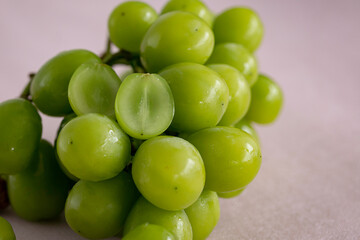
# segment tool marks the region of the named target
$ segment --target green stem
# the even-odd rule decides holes
[[[31,102],[32,101],[30,93],[30,87],[33,80],[35,76],[35,73],[30,73],[29,75],[29,79],[30,79],[28,83],[25,87],[21,94],[20,93],[20,98],[22,98]]]
[[[134,72],[137,73],[142,73],[146,72],[144,68],[141,63],[139,56],[133,55],[132,53],[122,49],[118,52],[114,54],[112,53],[111,52],[111,44],[110,40],[108,40],[107,47],[105,53],[101,55],[101,58],[106,65],[113,66],[119,64],[127,65],[131,66]]]
[[[107,40],[106,47],[106,49],[104,53],[100,56],[101,60],[105,61],[103,62],[107,61],[108,58],[111,57],[112,54],[111,49],[111,41],[109,37]]]

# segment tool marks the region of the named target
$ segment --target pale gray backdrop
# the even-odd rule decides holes
[[[262,72],[269,74],[281,85],[285,93],[285,105],[281,116],[274,125],[257,128],[261,137],[263,156],[263,165],[256,179],[241,196],[235,199],[221,201],[221,220],[209,239],[355,239],[360,239],[360,93],[360,29],[360,0],[354,0],[271,0],[207,0],[207,5],[217,13],[233,5],[248,5],[257,10],[262,18],[266,29],[264,41],[257,54]],[[107,18],[112,9],[122,1],[118,0],[74,0],[70,1],[48,0],[0,0],[0,101],[16,97],[26,82],[28,73],[36,70],[48,59],[61,51],[76,48],[85,48],[100,54],[104,47]],[[32,223],[21,220],[10,209],[0,214],[12,223],[19,240],[71,240],[82,239],[70,230],[62,219],[44,223]],[[53,141],[59,119],[44,117],[44,138]],[[149,0],[159,11],[165,0]]]

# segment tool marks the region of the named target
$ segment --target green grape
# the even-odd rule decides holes
[[[38,153],[35,156],[31,165],[24,171],[16,175],[10,175],[8,179],[8,192],[11,205],[17,215],[27,220],[34,221],[52,219],[58,216],[64,208],[65,202],[69,188],[69,181],[63,173],[56,162],[54,149],[51,144],[44,140],[40,142]]]
[[[238,190],[227,192],[219,192],[217,193],[219,197],[224,198],[233,198],[241,194],[245,189],[245,187],[243,188]]]
[[[193,240],[205,240],[210,234],[215,227],[220,217],[220,211],[219,200],[216,192],[209,191],[205,189],[204,191],[196,202],[189,207],[185,209],[187,215],[191,224],[193,233]]]
[[[129,161],[131,148],[129,138],[121,129],[116,122],[103,115],[92,113],[77,117],[69,122],[60,132],[57,142],[57,153],[62,163],[69,172],[77,178],[92,181],[102,181],[116,176],[123,170]]]
[[[261,154],[260,149],[256,141],[248,134],[236,128],[228,127],[215,127],[202,130],[191,135],[187,140],[191,143],[198,149],[204,161],[206,173],[206,181],[205,188],[212,191],[221,192],[235,191],[248,185],[255,177],[260,168],[261,162]]]
[[[213,51],[214,43],[214,37],[211,28],[203,21],[191,13],[176,11],[161,15],[149,29],[145,35],[141,45],[141,60],[145,68],[152,73],[157,72],[170,65],[183,62],[191,62],[203,64],[207,61]]]
[[[65,213],[66,220],[69,225],[74,231],[83,236],[90,239],[100,239],[112,237],[121,231],[127,216],[136,200],[139,194],[132,180],[131,176],[128,173],[122,172],[119,175],[111,179],[99,182],[92,182],[81,180],[75,184],[68,197],[66,202]]]
[[[161,136],[147,140],[141,145],[137,151],[133,160],[132,173],[135,184],[144,197],[153,204],[158,207],[167,210],[174,211],[183,209],[195,202],[200,195],[204,187],[205,181],[205,171],[203,162],[199,153],[190,143],[178,137],[165,136]]]
[[[234,127],[242,130],[250,135],[260,144],[260,140],[258,135],[253,127],[252,127],[250,122],[244,118],[243,119],[234,125]]]
[[[128,76],[123,82],[117,93],[115,105],[116,118],[122,129],[129,135],[138,139],[147,139],[159,135],[165,131],[170,125],[174,115],[174,101],[171,90],[165,79],[156,74],[146,74],[136,73]]]
[[[235,68],[225,64],[213,64],[208,66],[210,68],[217,72],[226,82],[229,89],[229,103],[225,113],[222,118],[218,125],[229,126],[239,121],[247,112],[250,105],[251,95],[251,91],[249,85],[243,75]]]
[[[143,38],[145,34],[148,29],[158,17],[157,13],[152,7],[145,3],[136,1],[129,1],[119,4],[113,11],[110,16],[108,20],[108,28],[111,41],[118,47],[125,50],[136,53],[140,53],[140,45]]]
[[[248,82],[251,87],[256,81],[258,74],[258,67],[256,58],[244,47],[242,45],[234,43],[222,43],[224,44],[219,44],[215,46],[213,53],[207,63],[208,64],[217,64],[221,63],[223,64],[227,64],[234,67],[240,71],[244,76]]]
[[[0,103],[0,174],[17,174],[27,168],[30,163],[32,157],[38,147],[42,132],[42,126],[41,119],[36,109],[29,101],[22,99],[13,99]]]
[[[59,128],[58,129],[57,134],[54,144],[55,147],[57,144],[57,139],[60,132],[65,125],[73,119],[77,117],[78,116],[74,113],[73,113],[64,117],[60,124]],[[57,152],[58,151],[55,151],[55,155],[58,163],[61,169],[66,176],[71,180],[77,182],[79,179],[70,173],[65,167],[60,160],[58,155]]]
[[[167,230],[164,227],[156,225],[145,223],[135,228],[126,235],[123,239],[124,240],[175,240],[174,236]]]
[[[0,216],[0,240],[16,240],[16,238],[13,229],[11,225],[7,220]]]
[[[236,7],[227,10],[216,17],[213,28],[215,37],[216,44],[231,42],[240,44],[247,48],[250,52],[254,52],[260,44],[263,36],[263,25],[257,13],[252,10],[248,8]]]
[[[253,121],[257,123],[264,124],[272,123],[277,117],[282,107],[283,101],[283,96],[282,91],[279,85],[275,83],[272,79],[264,75],[259,75],[257,82],[254,85],[251,90],[252,94],[251,102],[249,110],[246,116],[247,120]]]
[[[116,94],[121,84],[121,80],[110,66],[98,63],[88,63],[80,66],[74,73],[71,78],[68,89],[68,96],[71,107],[77,115],[81,115],[89,113],[98,113],[106,115],[111,118],[115,119],[114,107]]]
[[[192,13],[202,19],[210,26],[212,26],[213,22],[213,14],[203,2],[198,0],[169,0],[162,10],[161,14],[163,14],[174,11],[183,11]]]
[[[93,53],[86,50],[71,50],[62,52],[45,63],[36,74],[31,84],[30,91],[33,101],[40,111],[51,116],[62,116],[71,113],[72,111],[68,98],[68,86],[72,75],[79,66],[84,63],[101,62],[101,60]]]
[[[169,211],[158,208],[153,205],[144,198],[140,197],[135,204],[128,216],[125,223],[124,232],[125,237],[131,230],[136,229],[136,227],[145,223],[153,224],[161,226],[168,230],[171,234],[172,233],[176,240],[188,240],[192,239],[192,228],[188,218],[184,210],[174,211]]]
[[[213,70],[205,66],[194,63],[180,63],[168,67],[159,73],[168,81],[174,97],[175,105],[175,115],[171,127],[175,130],[187,132],[193,132],[204,128],[216,126],[219,122],[224,114],[228,105],[229,91],[225,81]]]

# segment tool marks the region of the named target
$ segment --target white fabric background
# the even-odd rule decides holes
[[[360,56],[360,0],[302,0],[247,0],[207,0],[208,6],[217,12],[234,5],[249,5],[258,11],[264,22],[266,30],[264,41],[257,54],[261,71],[274,77],[284,90],[285,104],[281,115],[277,122],[271,126],[257,127],[262,142],[263,165],[256,179],[240,197],[221,201],[221,220],[209,239],[354,239],[360,239],[360,93],[359,72]],[[42,0],[23,1],[17,0],[0,0],[0,101],[16,97],[27,81],[27,74],[38,69],[45,61],[62,50],[84,48],[100,53],[104,47],[107,17],[120,0],[78,0],[74,1]],[[62,218],[51,222],[32,223],[24,221],[15,216],[10,208],[0,214],[11,222],[19,240],[73,240],[82,239],[69,229]],[[53,141],[59,119],[44,117],[44,138]],[[166,0],[149,0],[159,10]]]

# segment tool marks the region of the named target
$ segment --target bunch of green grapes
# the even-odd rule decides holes
[[[20,98],[6,101],[0,104],[0,174],[7,183],[6,193],[15,213],[26,220],[35,221],[55,218],[64,210],[67,223],[77,233],[89,239],[102,239],[114,236],[124,236],[123,240],[156,239],[176,240],[207,239],[220,218],[219,197],[230,198],[239,195],[256,176],[260,168],[262,158],[258,137],[251,123],[267,124],[274,121],[279,114],[282,104],[282,90],[272,79],[258,72],[258,64],[254,54],[263,37],[263,25],[257,13],[248,8],[234,7],[216,15],[200,0],[170,0],[159,13],[146,3],[135,1],[124,2],[114,9],[108,20],[109,40],[106,52],[100,56],[83,49],[64,51],[46,62],[32,78]],[[54,145],[42,139],[42,123],[38,111],[51,116],[63,117]],[[119,64],[131,65],[132,69],[121,80],[112,67]],[[0,229],[11,237],[5,239],[16,239],[8,223],[0,219]]]

